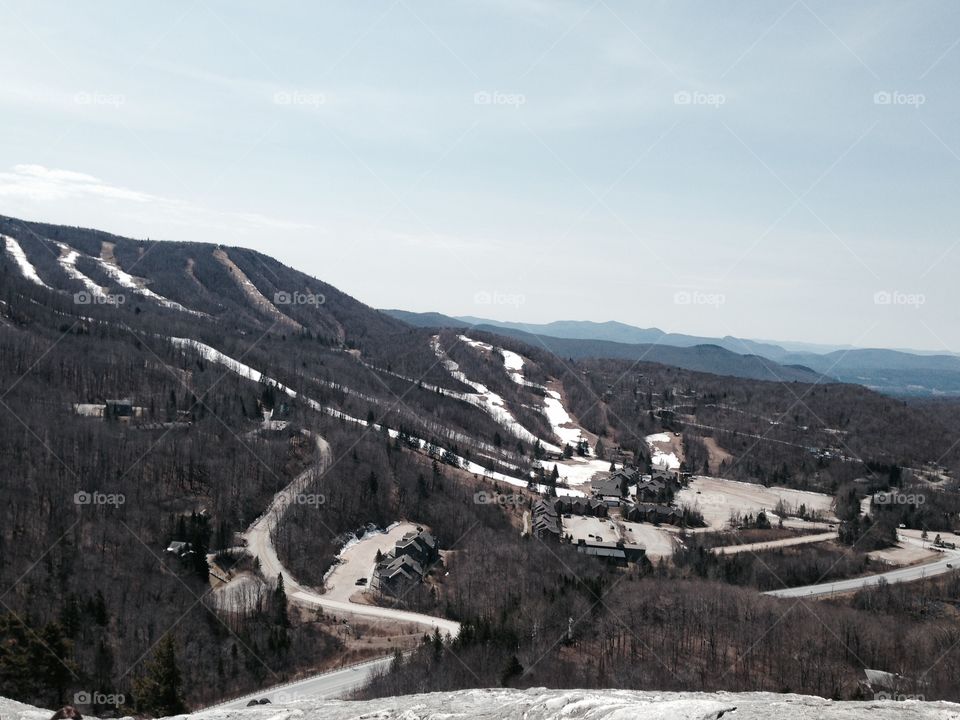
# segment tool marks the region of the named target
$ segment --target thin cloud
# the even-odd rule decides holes
[[[225,229],[254,226],[288,230],[316,228],[310,224],[280,219],[253,212],[229,212],[204,207],[177,199],[168,198],[111,184],[95,176],[86,173],[34,164],[17,164],[9,172],[0,172],[0,198],[18,199],[41,204],[46,204],[98,198],[105,200],[132,204],[149,215],[145,220],[164,220],[180,224],[190,224]]]

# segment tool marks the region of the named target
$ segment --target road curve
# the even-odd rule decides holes
[[[299,584],[282,564],[276,552],[271,536],[288,508],[331,464],[331,452],[328,442],[313,433],[320,456],[318,463],[299,475],[276,495],[265,512],[253,522],[244,535],[248,551],[259,560],[263,576],[272,580],[282,573],[288,599],[300,604],[321,608],[326,612],[340,616],[346,615],[376,620],[377,619],[416,625],[429,632],[439,628],[441,634],[457,637],[461,625],[454,621],[413,612],[381,607],[327,599],[324,595]]]
[[[338,698],[366,683],[374,673],[387,667],[392,660],[392,655],[330,671],[297,681],[265,689],[205,708],[201,711],[238,709],[246,707],[251,700],[269,699],[272,704],[284,704],[306,699],[319,699]]]
[[[945,549],[940,557],[928,563],[898,569],[879,574],[827,583],[790,588],[766,592],[765,595],[784,598],[816,598],[825,597],[835,594],[854,592],[862,588],[876,585],[883,581],[890,584],[916,581],[949,573],[960,567],[960,551]],[[901,535],[899,540],[908,544],[927,546],[912,538]]]

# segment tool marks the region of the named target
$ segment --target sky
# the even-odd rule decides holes
[[[959,352],[960,201],[960,98],[960,5],[954,2],[716,1],[414,0],[299,2],[54,3],[40,0],[0,5],[0,213],[28,219],[92,227],[139,238],[211,242],[255,248],[375,306],[517,321],[612,320],[683,333]]]

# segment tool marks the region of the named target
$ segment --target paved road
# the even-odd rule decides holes
[[[252,524],[245,534],[248,551],[260,561],[260,567],[264,577],[272,580],[283,573],[286,593],[290,601],[310,606],[318,606],[334,615],[360,617],[373,620],[380,619],[415,625],[430,632],[437,627],[441,633],[456,637],[460,630],[460,623],[417,613],[389,608],[357,604],[346,601],[332,599],[299,584],[283,566],[277,555],[270,533],[278,524],[289,507],[331,463],[331,453],[329,445],[322,437],[315,436],[320,458],[318,463],[297,477],[276,495],[265,513]]]
[[[960,569],[960,550],[943,550],[941,556],[931,562],[864,577],[774,591],[770,591],[764,594],[782,598],[825,597],[835,594],[853,592],[862,588],[878,584],[881,579],[891,584],[896,583],[916,581],[952,572],[956,569]],[[930,544],[901,534],[899,538],[900,542],[929,548]]]
[[[209,710],[240,709],[247,706],[251,700],[267,698],[274,704],[284,704],[306,699],[316,699],[339,698],[365,683],[378,669],[385,668],[393,658],[390,656],[332,671],[288,684],[265,689],[204,709]]]

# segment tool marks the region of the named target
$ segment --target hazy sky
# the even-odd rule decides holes
[[[616,320],[678,332],[960,351],[960,116],[960,4],[953,2],[764,1],[719,3],[510,0],[263,2],[7,2],[0,9],[0,214],[95,227],[137,237],[218,242],[256,248],[339,287],[371,305],[538,322],[559,319]]]

